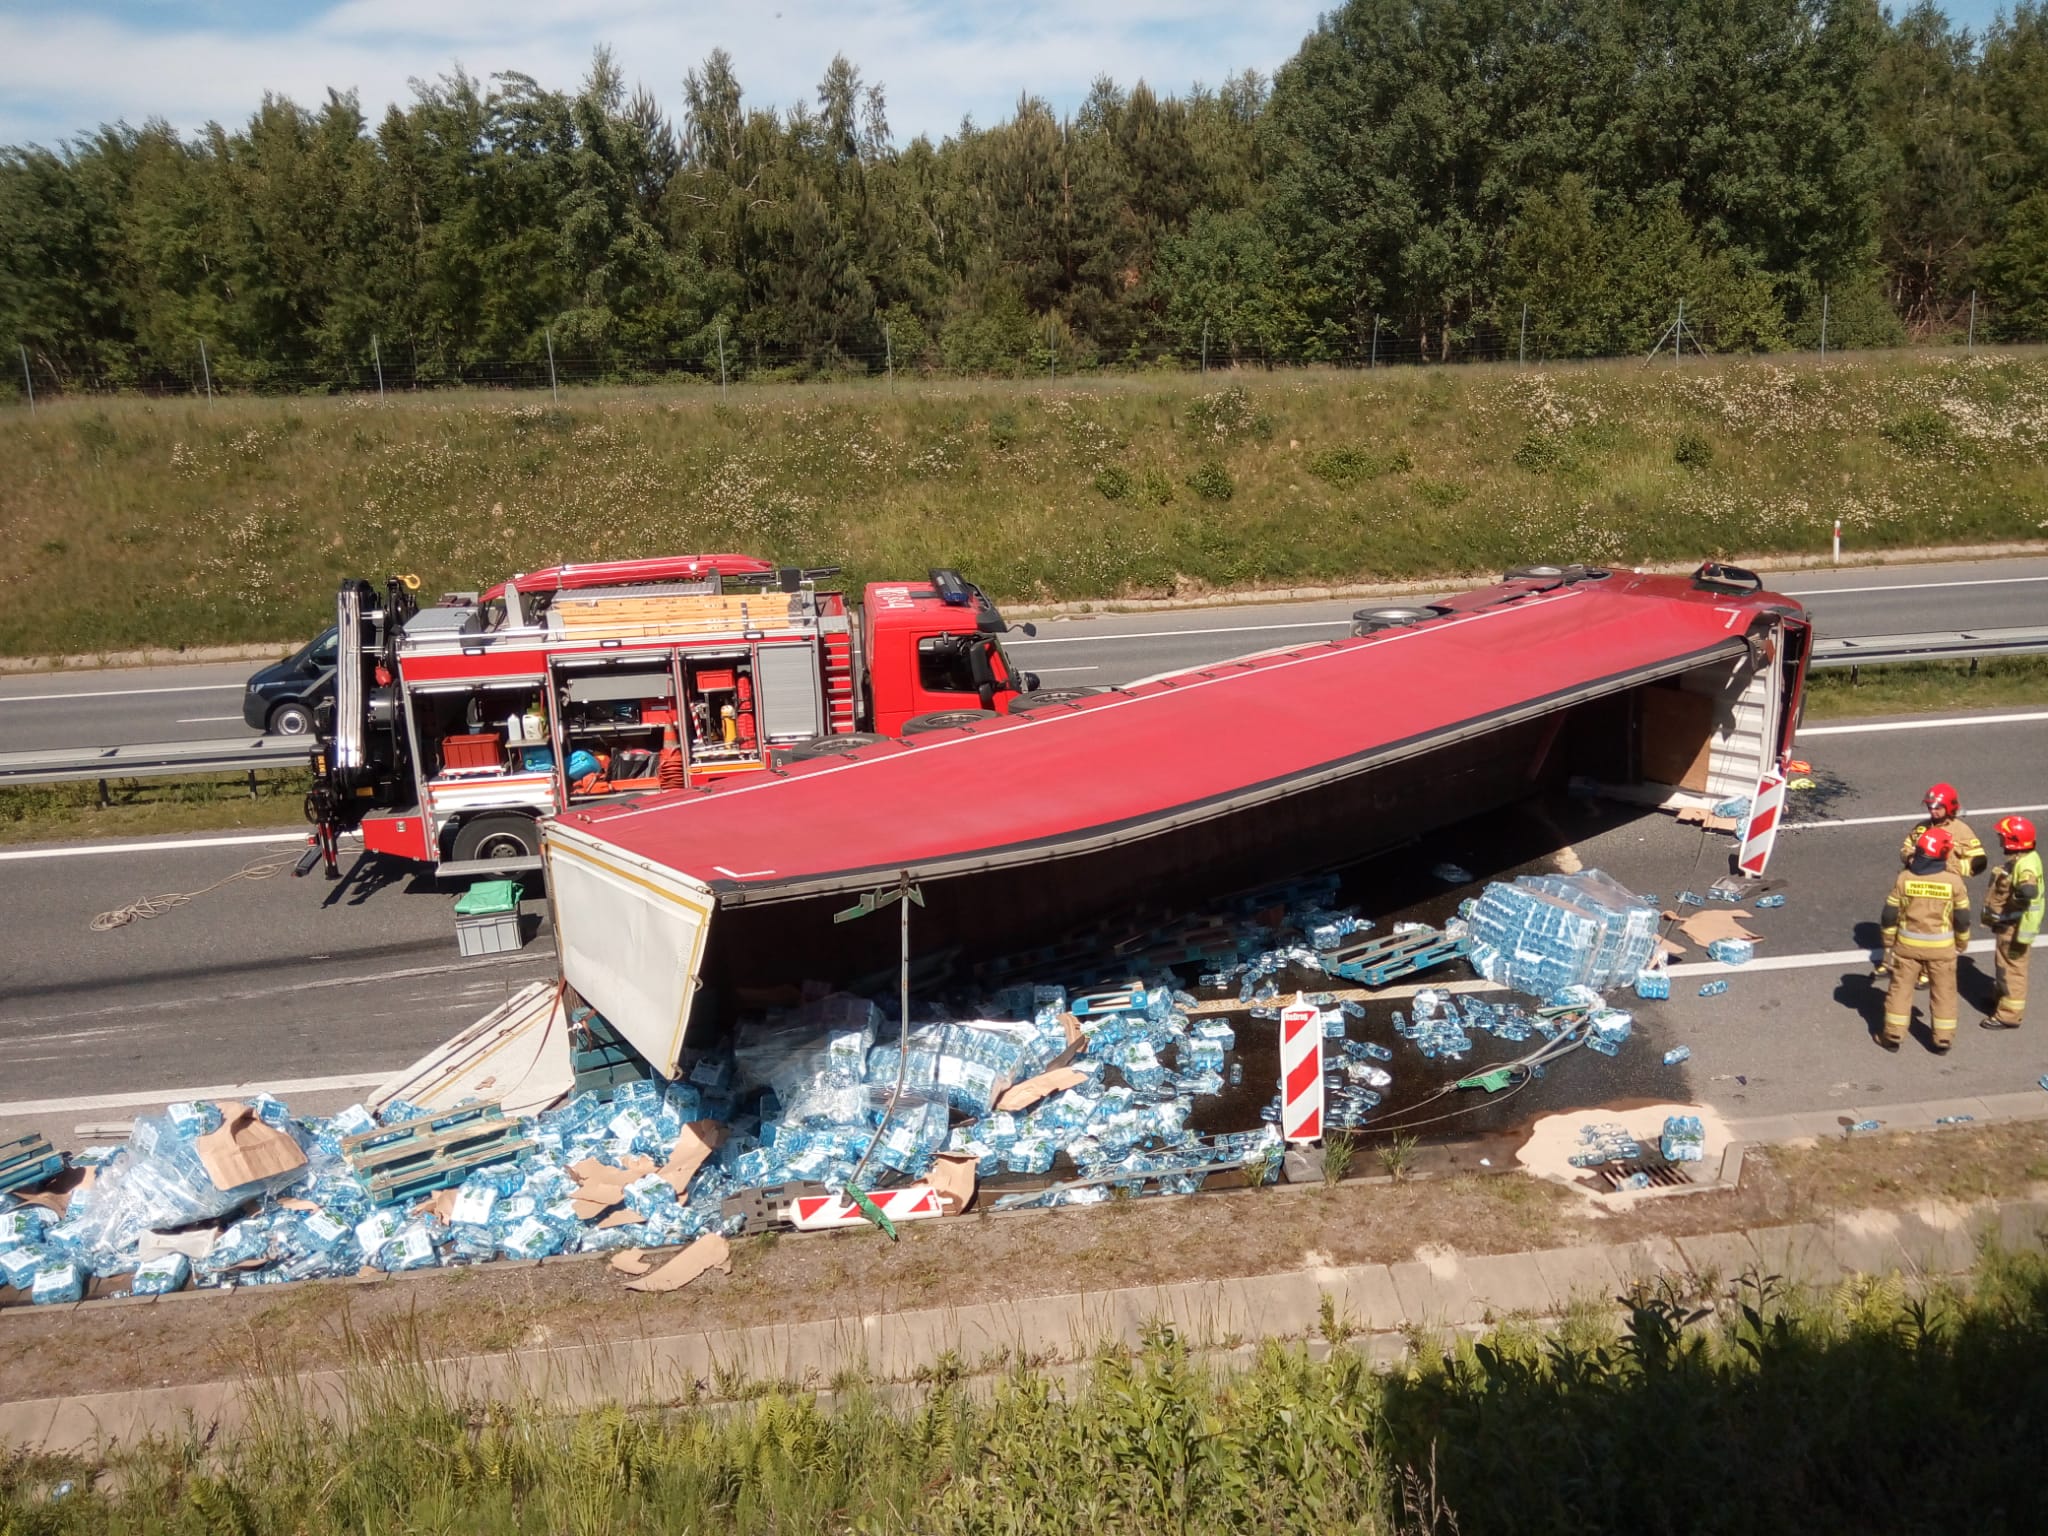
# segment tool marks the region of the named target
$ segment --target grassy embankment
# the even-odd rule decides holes
[[[2048,1261],[1987,1253],[1966,1290],[1910,1291],[1896,1280],[1851,1280],[1823,1298],[1789,1295],[1767,1275],[1748,1276],[1717,1317],[1660,1294],[1639,1294],[1622,1326],[1588,1306],[1551,1333],[1508,1324],[1389,1376],[1375,1375],[1332,1318],[1327,1360],[1271,1345],[1248,1371],[1214,1374],[1162,1329],[1137,1359],[1105,1355],[1071,1392],[1021,1370],[984,1401],[936,1374],[915,1407],[890,1407],[855,1383],[829,1413],[806,1394],[770,1393],[721,1414],[686,1406],[657,1415],[469,1406],[438,1393],[415,1362],[361,1369],[350,1423],[336,1430],[280,1389],[247,1437],[160,1441],[95,1459],[0,1460],[0,1529],[48,1536],[129,1531],[461,1532],[1134,1532],[1521,1532],[2040,1529],[2048,1504],[2038,1469],[2038,1431],[2048,1373]]]
[[[399,400],[66,401],[0,422],[0,654],[45,654],[287,638],[319,628],[339,577],[416,570],[432,592],[558,561],[728,548],[845,570],[854,582],[957,564],[1003,599],[1097,599],[1310,581],[1493,572],[1533,557],[1625,561],[1823,550],[1836,517],[1852,550],[2037,536],[2048,522],[2048,356],[2027,352],[1970,358],[1885,355],[1843,362],[1710,361],[1673,370],[1612,363],[1526,373],[1508,368],[1254,375],[1237,382],[1138,376],[1046,385],[964,383],[744,390],[726,404],[701,386],[577,393],[559,408],[531,397],[441,395]]]

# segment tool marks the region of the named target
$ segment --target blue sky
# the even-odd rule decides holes
[[[316,104],[330,87],[356,89],[373,119],[388,102],[407,99],[410,79],[440,75],[458,62],[474,74],[518,69],[552,86],[569,87],[582,75],[594,44],[610,43],[627,76],[679,112],[681,77],[714,47],[726,47],[752,102],[784,104],[809,97],[832,54],[844,51],[869,81],[884,84],[896,135],[946,134],[967,114],[995,121],[1028,89],[1070,109],[1098,73],[1175,90],[1249,67],[1267,73],[1293,53],[1326,0],[813,0],[332,0],[0,0],[0,143],[51,142],[106,121],[160,116],[189,131],[211,120],[239,123],[268,89]],[[1999,0],[1948,0],[1945,9],[1960,23],[1980,28],[1999,8]]]

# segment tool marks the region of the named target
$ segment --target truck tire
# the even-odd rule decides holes
[[[537,857],[540,852],[540,835],[536,818],[515,813],[499,813],[476,817],[461,824],[456,831],[451,845],[451,860],[456,862]]]
[[[970,726],[1001,717],[995,711],[978,709],[952,709],[932,712],[911,718],[904,723],[900,734],[905,738],[929,732]]]
[[[1439,616],[1428,608],[1405,606],[1387,606],[1356,610],[1352,616],[1351,633],[1354,638],[1389,629],[1408,626]]]
[[[267,733],[276,736],[297,736],[309,734],[313,727],[313,714],[307,704],[296,699],[277,705],[270,713],[267,722]]]
[[[857,732],[824,736],[796,744],[780,750],[785,761],[802,761],[841,756],[859,749],[885,742],[888,738],[875,733]]]
[[[1058,705],[1070,705],[1084,699],[1100,695],[1110,691],[1107,687],[1091,686],[1041,689],[1020,695],[1011,701],[1009,714],[1016,715]]]

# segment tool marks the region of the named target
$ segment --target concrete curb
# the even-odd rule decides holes
[[[434,1388],[463,1401],[521,1402],[564,1413],[613,1403],[631,1409],[743,1401],[765,1384],[818,1392],[860,1384],[907,1386],[942,1377],[992,1382],[1014,1367],[1077,1369],[1104,1353],[1137,1350],[1149,1325],[1169,1323],[1197,1354],[1230,1364],[1259,1341],[1351,1343],[1377,1365],[1390,1366],[1433,1337],[1477,1333],[1508,1317],[1554,1321],[1576,1306],[1612,1307],[1637,1284],[1675,1285],[1682,1294],[1711,1300],[1744,1275],[1772,1275],[1799,1287],[1831,1287],[1850,1273],[1898,1273],[1923,1286],[1969,1271],[1985,1245],[2040,1248],[2048,1234],[2048,1197],[1965,1204],[1933,1200],[1905,1210],[1870,1208],[1807,1224],[1470,1258],[1447,1255],[1388,1265],[1370,1264],[889,1314],[852,1315],[809,1323],[657,1336],[426,1362],[417,1368]],[[230,1381],[0,1404],[0,1445],[47,1453],[91,1453],[153,1435],[236,1432],[283,1403],[344,1422],[363,1379],[329,1369],[268,1382]]]
[[[0,675],[82,671],[238,661],[269,661],[288,657],[305,642],[299,641],[182,648],[149,648],[97,653],[34,657],[0,656]]]

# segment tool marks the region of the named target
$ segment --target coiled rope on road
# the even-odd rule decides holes
[[[240,880],[256,881],[272,878],[293,867],[299,855],[296,850],[290,852],[265,854],[251,860],[240,869],[209,885],[193,891],[166,893],[141,899],[122,907],[100,913],[91,919],[90,930],[96,932],[107,932],[138,920],[155,918],[198,898]]]

